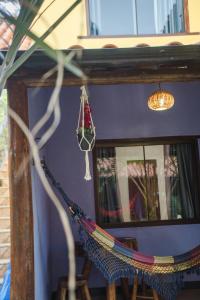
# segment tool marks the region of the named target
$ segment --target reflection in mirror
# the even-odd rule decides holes
[[[147,222],[165,220],[178,220],[193,219],[199,217],[200,211],[199,211],[197,171],[197,156],[194,142],[188,143],[173,143],[166,144],[140,145],[131,146],[127,145],[110,147],[97,145],[95,149],[96,162],[96,172],[97,218],[100,224],[118,224],[134,222]]]

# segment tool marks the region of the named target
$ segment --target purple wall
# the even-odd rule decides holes
[[[175,97],[175,105],[171,110],[163,112],[155,112],[148,110],[146,100],[148,96],[157,86],[153,85],[144,85],[90,86],[90,99],[97,135],[97,139],[136,138],[165,136],[196,135],[200,135],[200,123],[199,119],[200,101],[200,83],[177,83],[175,84],[166,84],[162,86],[171,90]],[[82,207],[88,215],[95,219],[93,181],[87,182],[83,179],[84,175],[84,157],[78,147],[76,137],[76,130],[80,99],[80,91],[78,87],[70,87],[62,89],[61,98],[62,121],[53,137],[49,142],[45,150],[47,159],[49,166],[70,197]],[[180,226],[169,226],[117,229],[110,230],[114,235],[121,236],[135,236],[138,241],[140,250],[148,254],[161,255],[174,255],[186,251],[200,243],[200,234],[199,236],[200,225],[182,225]],[[67,250],[61,225],[54,207],[50,205],[50,215],[49,219],[50,229],[51,278],[52,282],[52,289],[56,290],[57,278],[67,272]],[[52,90],[48,88],[41,90],[37,97],[38,102],[46,102],[49,98]],[[100,276],[96,281],[90,282],[94,286],[103,284]],[[78,239],[78,233],[73,223],[75,239]]]
[[[49,223],[50,219],[50,209],[49,200],[42,186],[39,178],[33,165],[31,169],[32,181],[32,192],[33,204],[34,226],[34,257],[35,279],[35,299],[39,299],[46,300],[50,299],[51,288],[50,279],[51,281],[50,270],[50,225]],[[38,98],[33,90],[28,90],[29,104],[29,124],[31,129],[36,122],[43,114],[46,108],[48,100],[45,95],[45,91],[41,90]],[[43,150],[43,154],[45,153]]]

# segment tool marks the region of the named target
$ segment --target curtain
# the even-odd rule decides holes
[[[92,36],[96,36],[100,34],[101,30],[101,5],[100,0],[90,0],[89,3],[90,21],[90,32]]]
[[[116,177],[116,165],[115,161],[116,161],[115,148],[97,148],[97,163],[98,185],[98,196],[100,221],[104,223],[113,223],[121,221],[121,205],[119,200],[117,180]]]
[[[154,18],[156,30],[157,35],[158,34],[164,34],[180,32],[184,32],[185,28],[184,21],[184,13],[183,0],[154,0]]]
[[[184,218],[194,218],[195,216],[195,212],[198,205],[198,198],[196,180],[194,172],[193,163],[193,157],[194,153],[193,149],[192,144],[178,144],[176,145],[177,149],[177,159],[179,174],[180,198],[181,196],[182,202],[182,213]]]
[[[178,144],[174,145],[170,145],[170,155],[173,160],[176,158],[176,162],[177,166],[176,176],[170,176],[170,190],[171,212],[171,218],[193,218],[199,216],[199,204],[197,183],[196,179],[196,175],[194,172],[193,159],[194,153],[193,144]]]

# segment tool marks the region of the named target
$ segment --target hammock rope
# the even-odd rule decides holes
[[[59,192],[65,205],[69,208],[70,213],[75,221],[80,224],[80,235],[83,242],[83,245],[90,258],[96,266],[103,274],[106,279],[110,282],[113,282],[120,278],[124,277],[133,278],[136,273],[138,278],[144,280],[148,285],[157,290],[158,293],[168,300],[172,300],[176,299],[177,292],[183,286],[183,276],[185,272],[194,271],[199,274],[200,268],[200,245],[189,251],[180,255],[174,256],[149,256],[129,248],[100,227],[86,215],[80,207],[69,198],[60,185],[55,179],[44,161],[41,162],[46,175],[50,180],[55,189]]]
[[[78,145],[79,143],[80,150],[85,152],[85,176],[84,178],[86,181],[91,180],[90,166],[89,161],[89,152],[93,149],[96,137],[95,128],[92,117],[91,113],[91,109],[89,103],[88,97],[86,89],[86,86],[83,86],[80,88],[82,92],[80,99],[81,99],[80,106],[78,122],[77,128],[76,133],[77,131]]]

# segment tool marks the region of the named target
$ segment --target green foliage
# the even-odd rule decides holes
[[[15,27],[12,42],[6,53],[0,52],[1,58],[3,58],[3,62],[0,66],[0,96],[2,93],[2,101],[0,104],[0,125],[4,123],[4,117],[6,114],[6,94],[4,91],[7,79],[28,59],[35,50],[39,49],[43,49],[45,53],[59,63],[58,66],[58,74],[59,72],[59,67],[62,66],[70,71],[77,76],[83,78],[84,76],[83,72],[71,62],[74,54],[73,50],[67,57],[63,51],[56,51],[50,47],[45,42],[45,40],[52,32],[79,4],[83,0],[74,0],[74,2],[47,30],[41,37],[36,36],[30,29],[32,23],[37,15],[39,10],[45,0],[19,0],[21,8],[18,16],[10,14],[11,13],[5,11],[0,4],[0,16],[9,23]],[[35,160],[35,164],[42,182],[48,194],[58,210],[69,246],[69,278],[72,284],[69,287],[69,300],[75,300],[73,285],[75,285],[73,274],[75,274],[73,248],[73,239],[68,220],[63,212],[63,208],[48,184],[45,179],[39,163],[39,158],[36,152],[33,151],[33,155]],[[1,164],[5,151],[3,150],[8,148],[8,130],[6,125],[0,134],[0,164]],[[16,55],[25,36],[29,36],[35,42],[30,49],[22,53],[17,59]],[[16,116],[14,112],[10,108],[9,112],[10,116],[16,121],[23,131],[23,124]],[[30,143],[33,140],[29,139]],[[2,0],[0,0],[1,5]]]
[[[77,0],[65,11],[63,13],[48,29],[41,37],[36,36],[29,28],[36,16],[44,1],[45,0],[30,0],[28,1],[21,1],[21,9],[19,15],[16,19],[0,7],[0,15],[9,23],[15,25],[13,40],[11,45],[8,50],[1,66],[0,67],[0,94],[5,85],[8,78],[30,57],[33,52],[39,48],[44,50],[45,53],[56,61],[58,61],[58,57],[60,57],[63,62],[65,68],[69,70],[77,76],[83,78],[85,77],[82,71],[78,67],[74,65],[68,57],[60,50],[58,56],[58,51],[57,51],[48,46],[44,41],[52,32],[75,8],[83,0]],[[24,53],[16,60],[16,55],[23,39],[26,35],[32,38],[35,42],[31,48]]]
[[[73,4],[53,23],[41,37],[36,36],[30,29],[30,27],[38,13],[44,1],[45,0],[0,0],[0,21],[4,20],[8,23],[15,26],[12,43],[6,53],[1,66],[0,64],[0,96],[2,92],[2,99],[0,103],[0,163],[8,146],[8,130],[6,124],[7,113],[6,109],[7,105],[7,100],[6,91],[4,90],[7,79],[30,57],[33,52],[39,48],[43,50],[48,56],[57,61],[62,60],[64,67],[79,77],[85,78],[83,72],[76,66],[72,62],[73,55],[66,57],[62,51],[57,51],[48,46],[44,41],[52,32],[76,7],[82,0],[75,0]],[[35,42],[30,49],[24,52],[21,56],[16,59],[16,55],[21,43],[26,35],[32,38]],[[0,53],[2,57],[4,54]]]

